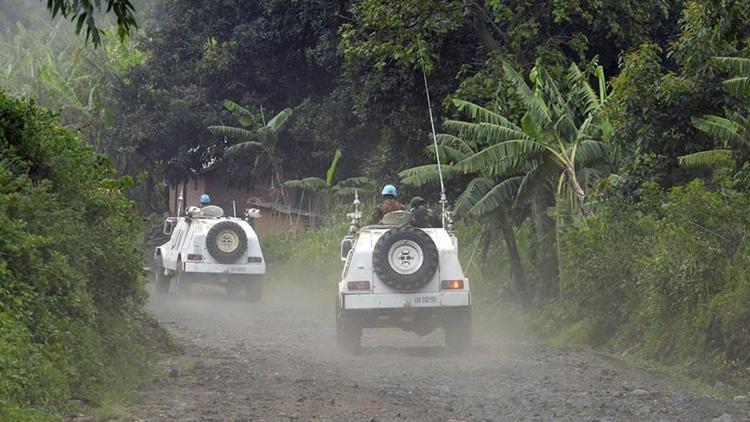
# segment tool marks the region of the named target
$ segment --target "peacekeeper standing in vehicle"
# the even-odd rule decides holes
[[[204,194],[201,195],[199,200],[200,204],[200,208],[210,205],[211,200],[210,199],[209,195],[204,193]]]
[[[383,202],[376,207],[368,223],[371,225],[378,224],[385,215],[391,212],[405,210],[405,206],[396,200],[397,194],[397,190],[395,186],[389,184],[384,186],[381,194],[384,198]]]
[[[410,208],[409,210],[412,215],[412,225],[421,228],[432,228],[440,226],[433,212],[427,207],[427,203],[422,197],[416,196],[410,202]]]

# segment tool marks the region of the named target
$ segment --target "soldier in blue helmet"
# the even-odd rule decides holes
[[[200,197],[200,207],[202,208],[206,206],[210,205],[211,201],[209,195],[207,194],[202,194]]]
[[[405,206],[396,200],[397,194],[397,190],[395,186],[389,184],[384,186],[381,194],[384,198],[383,202],[376,207],[372,215],[368,224],[378,224],[384,215],[394,211],[405,210]]]

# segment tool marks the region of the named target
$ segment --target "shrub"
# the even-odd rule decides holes
[[[651,185],[644,186],[639,205],[617,200],[611,201],[595,215],[584,219],[566,232],[562,273],[564,300],[574,306],[572,321],[585,321],[590,328],[585,341],[597,344],[608,342],[629,348],[634,347],[646,356],[669,362],[721,361],[724,367],[750,364],[750,331],[748,272],[750,221],[746,213],[750,200],[746,194],[728,191],[712,191],[698,180],[663,193]]]
[[[141,222],[132,203],[119,192],[128,186],[128,179],[116,181],[107,160],[95,155],[89,147],[56,124],[54,116],[34,106],[31,101],[14,98],[0,91],[0,241],[0,419],[43,418],[63,410],[72,396],[93,402],[101,398],[101,386],[116,380],[111,371],[120,365],[135,373],[144,369],[143,360],[134,360],[143,351],[130,325],[137,323],[144,299],[140,245]]]

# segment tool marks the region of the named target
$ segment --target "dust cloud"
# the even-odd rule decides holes
[[[474,312],[474,347],[464,355],[452,356],[445,354],[441,328],[424,338],[395,329],[365,329],[361,356],[349,356],[337,351],[334,315],[336,280],[323,282],[312,274],[307,280],[291,282],[277,273],[267,278],[262,303],[249,303],[229,297],[216,286],[195,286],[189,298],[151,296],[149,311],[184,344],[185,354],[169,361],[170,373],[180,374],[143,390],[144,402],[134,415],[149,420],[303,419],[342,420],[488,420],[518,420],[550,416],[560,418],[605,417],[687,419],[716,417],[729,409],[741,415],[749,410],[688,391],[646,371],[631,369],[606,356],[583,349],[553,349],[533,345],[515,336],[514,329],[492,316],[497,313],[476,305]],[[629,393],[638,390],[648,391],[648,404]]]

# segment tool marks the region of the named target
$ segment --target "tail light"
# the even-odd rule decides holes
[[[261,263],[263,262],[263,258],[262,257],[254,256],[248,256],[247,260],[249,264],[250,263]]]
[[[368,281],[348,281],[347,286],[348,290],[353,291],[358,291],[369,290],[370,288],[370,282]]]
[[[190,261],[202,261],[203,259],[202,255],[200,254],[187,254],[187,260]]]
[[[441,289],[448,290],[459,290],[464,288],[464,281],[462,280],[443,280],[441,283]]]

